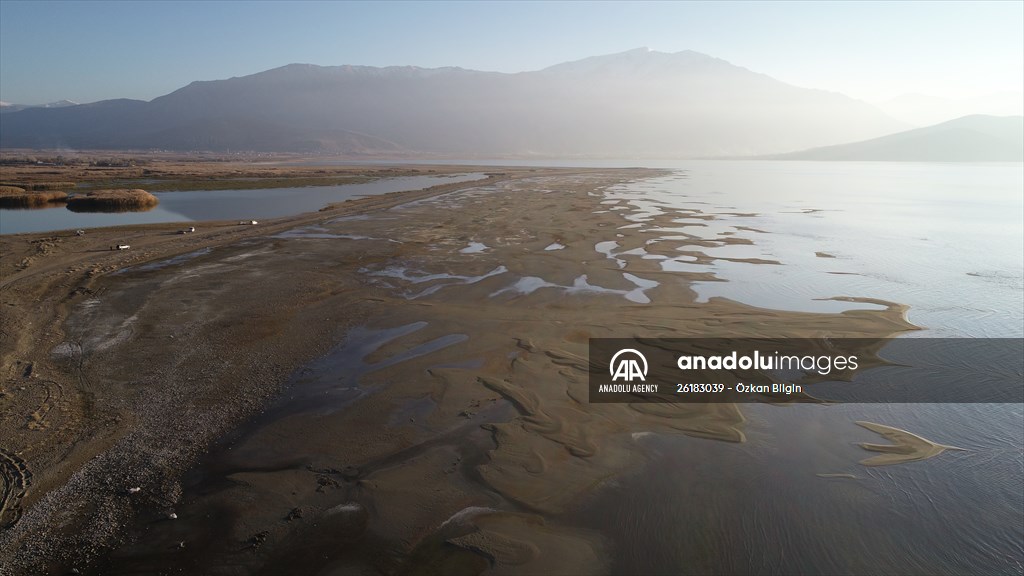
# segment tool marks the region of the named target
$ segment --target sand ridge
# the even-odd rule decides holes
[[[932,458],[947,450],[964,451],[967,449],[939,444],[902,429],[876,423],[856,420],[857,424],[890,440],[892,444],[859,443],[866,450],[883,453],[883,454],[862,460],[861,464],[867,466],[880,466],[897,464]]]

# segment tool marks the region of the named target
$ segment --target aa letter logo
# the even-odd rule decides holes
[[[618,381],[620,378],[626,382],[632,382],[635,378],[644,381],[648,371],[648,366],[646,358],[638,351],[634,349],[622,349],[615,354],[612,358],[609,365],[609,371],[612,377],[612,381]]]

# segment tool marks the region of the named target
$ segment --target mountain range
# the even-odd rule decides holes
[[[994,116],[1024,116],[1024,92],[1004,91],[971,98],[954,99],[918,94],[906,94],[875,104],[881,111],[894,118],[916,127],[930,126],[958,118],[978,114]]]
[[[698,52],[665,53],[641,49],[555,65],[542,70],[515,74],[448,68],[289,65],[248,76],[212,81],[199,81],[151,101],[119,99],[62,107],[34,107],[0,114],[0,148],[224,150],[279,151],[349,154],[440,155],[468,157],[522,155],[548,157],[694,157],[775,153],[876,137],[909,127],[868,104],[836,93],[796,87]]]
[[[61,100],[59,101],[38,105],[13,104],[8,102],[0,101],[0,113],[14,112],[30,108],[56,108],[79,105],[79,103],[68,100]]]
[[[1024,162],[1024,116],[1005,116],[971,115],[934,125],[863,141],[817,148],[766,157],[770,159],[795,160],[865,161],[902,161],[959,162],[983,161],[992,162]]]

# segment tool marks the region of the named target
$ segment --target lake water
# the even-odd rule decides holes
[[[683,175],[649,180],[610,194],[648,212],[684,205],[717,214],[744,213],[748,216],[727,215],[722,222],[680,219],[681,230],[714,239],[723,233],[752,240],[754,245],[708,249],[707,254],[734,257],[752,257],[780,261],[782,266],[767,266],[720,260],[710,266],[686,265],[688,270],[709,271],[729,282],[707,282],[695,284],[701,300],[720,295],[760,307],[806,311],[835,311],[851,305],[819,299],[846,296],[877,298],[910,305],[909,320],[929,330],[913,334],[920,337],[1022,337],[1024,328],[1024,164],[829,163],[815,162],[736,162],[710,161],[688,164]]]
[[[650,458],[648,466],[595,492],[583,515],[583,525],[603,531],[613,545],[613,573],[777,573],[1020,574],[1024,568],[1024,411],[1021,404],[845,404],[829,406],[744,405],[748,443],[730,444],[673,435],[651,435],[642,440]],[[708,238],[736,235],[754,240],[751,246],[724,247],[723,255],[777,260],[779,266],[719,260],[705,266],[681,261],[666,267],[710,272],[727,281],[697,283],[699,299],[721,296],[765,308],[829,312],[855,305],[818,299],[839,296],[871,297],[909,304],[909,319],[925,329],[904,337],[1021,337],[1024,330],[1024,167],[1020,165],[770,162],[694,162],[679,166],[683,172],[614,189],[606,195],[628,202],[627,219],[643,224],[645,214],[687,207],[727,215],[719,221],[678,220],[684,231]],[[879,437],[853,424],[859,419],[901,427],[940,443],[967,448],[968,452],[947,452],[928,460],[874,469],[856,464],[868,454],[854,442],[879,442]],[[822,478],[816,474],[853,474],[856,478]]]
[[[406,190],[415,190],[441,184],[462,182],[484,178],[483,173],[389,178],[364,183],[333,186],[314,186],[293,188],[177,191],[153,193],[161,201],[154,209],[142,212],[98,213],[75,213],[61,206],[47,209],[0,209],[0,234],[10,234],[137,224],[215,220],[244,220],[274,218],[316,211],[329,204],[360,197],[377,195]]]

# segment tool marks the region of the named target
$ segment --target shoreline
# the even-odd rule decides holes
[[[286,464],[246,451],[244,438],[234,447],[249,458],[248,497],[276,503],[274,509],[237,522],[230,538],[243,542],[271,525],[252,561],[276,562],[287,552],[290,529],[276,523],[285,502],[324,519],[355,490],[377,495],[352,504],[376,510],[365,529],[388,542],[409,542],[401,554],[415,556],[438,535],[429,529],[469,505],[507,510],[482,516],[443,538],[470,554],[494,555],[510,539],[546,549],[529,527],[538,523],[516,509],[557,516],[590,487],[630,466],[628,430],[662,431],[742,442],[743,414],[727,406],[704,410],[652,406],[600,408],[574,400],[574,371],[589,335],[613,334],[615,330],[672,331],[683,325],[696,334],[765,330],[792,335],[827,329],[837,334],[888,334],[910,329],[899,306],[837,314],[791,313],[759,309],[720,299],[697,305],[687,284],[701,274],[659,272],[639,261],[630,270],[654,283],[634,286],[592,245],[621,218],[599,210],[601,189],[663,172],[647,170],[510,168],[485,180],[349,201],[324,211],[275,220],[257,227],[204,223],[196,234],[170,235],[176,224],[103,229],[75,239],[43,234],[0,238],[6,256],[0,264],[4,324],[37,328],[4,334],[5,400],[31,409],[30,393],[44,394],[45,411],[31,410],[11,434],[34,475],[20,522],[0,535],[0,548],[25,569],[54,561],[61,567],[88,567],[132,526],[173,512],[194,528],[179,479],[218,437],[289,396],[276,395],[300,368],[330,357],[352,328],[383,330],[424,321],[424,327],[383,343],[364,360],[374,365],[461,334],[466,340],[367,374],[356,384],[378,391],[360,402],[360,414],[343,410],[305,421],[306,406],[282,408],[284,416],[257,426],[250,440],[284,454],[299,452],[299,461]],[[601,566],[593,538],[551,523],[541,532],[587,566]],[[465,452],[443,445],[400,456],[402,449],[463,429],[477,448]],[[125,253],[90,253],[108,235],[129,233],[133,249]],[[110,276],[123,268],[206,250],[173,266]],[[622,295],[640,289],[673,306],[620,305]],[[514,279],[539,273],[550,289],[523,293]],[[593,295],[563,299],[582,271]],[[222,549],[196,552],[178,558],[237,559]],[[622,250],[646,242],[642,232],[622,230]],[[333,496],[333,508],[300,479],[307,476]],[[129,546],[117,558],[153,558],[155,552]],[[158,541],[177,528],[160,523],[146,530]],[[426,390],[434,409],[422,414],[412,407]],[[553,558],[542,553],[525,561],[538,570]],[[412,503],[436,488],[434,503],[423,509]],[[234,493],[212,496],[219,506],[236,506]],[[341,436],[348,464],[334,461]],[[560,382],[570,387],[539,388],[530,382]],[[392,418],[403,410],[413,410],[406,424]],[[48,353],[65,342],[63,360]],[[294,496],[279,493],[279,486],[294,486]]]

